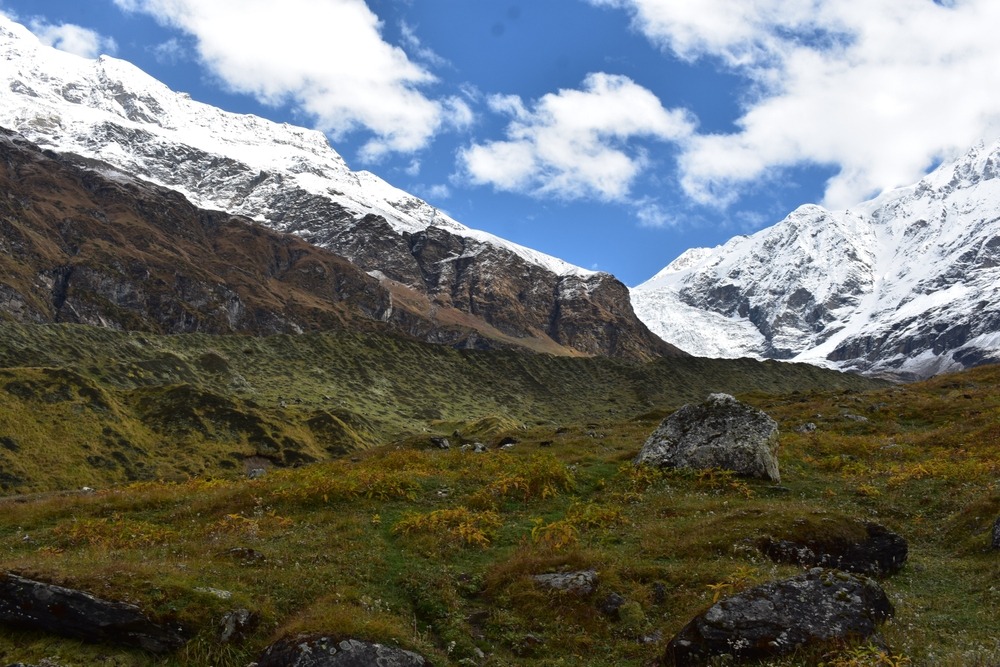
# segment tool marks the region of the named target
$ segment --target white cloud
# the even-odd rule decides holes
[[[670,215],[667,211],[661,204],[654,200],[648,199],[643,199],[633,203],[634,213],[639,222],[640,226],[654,228],[673,227],[679,224],[678,219]]]
[[[684,60],[711,59],[747,78],[750,90],[736,133],[698,136],[685,143],[679,162],[683,189],[698,202],[725,206],[737,196],[739,187],[780,172],[782,168],[806,165],[828,165],[840,170],[827,184],[824,204],[842,208],[884,189],[914,182],[935,162],[962,152],[980,140],[1000,136],[1000,44],[995,31],[1000,22],[1000,4],[994,0],[956,0],[942,4],[927,0],[753,0],[738,3],[727,0],[672,1],[668,0],[590,0],[593,4],[624,8],[631,12],[636,27],[661,48]]]
[[[403,169],[404,173],[409,176],[413,177],[418,176],[420,172],[422,167],[422,162],[418,159],[412,159],[408,166]]]
[[[185,48],[177,38],[173,38],[149,48],[158,62],[166,64],[174,64],[187,59],[187,52]]]
[[[162,23],[178,28],[195,37],[198,54],[205,65],[234,91],[251,94],[263,102],[274,105],[290,103],[314,119],[317,128],[337,138],[361,128],[375,135],[362,149],[362,158],[373,161],[390,152],[412,152],[425,147],[433,136],[445,126],[471,123],[472,111],[460,99],[434,100],[423,89],[437,81],[431,72],[410,60],[404,51],[382,40],[380,21],[362,0],[284,0],[279,9],[272,0],[113,0],[123,10],[147,13]]]
[[[32,31],[39,39],[44,44],[85,58],[92,59],[104,54],[114,55],[117,51],[117,44],[113,38],[104,36],[95,31],[78,25],[65,23],[56,25],[39,18],[35,18],[29,21],[29,25]]]
[[[607,201],[627,201],[632,183],[648,161],[639,139],[678,141],[691,134],[694,125],[688,114],[682,111],[665,109],[655,95],[626,77],[596,73],[586,76],[582,90],[564,90],[546,95],[528,107],[517,96],[492,96],[488,101],[491,110],[511,116],[505,140],[472,145],[460,152],[459,159],[465,172],[474,183],[492,185],[497,189],[570,199],[589,198]]]
[[[450,188],[445,184],[435,184],[427,187],[423,190],[424,195],[427,199],[434,200],[448,199],[451,195]]]
[[[440,56],[431,49],[423,45],[423,44],[413,27],[403,21],[400,25],[401,36],[403,45],[414,58],[423,62],[431,66],[440,67],[446,67],[452,65],[449,61]]]

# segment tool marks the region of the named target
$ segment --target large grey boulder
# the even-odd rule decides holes
[[[141,648],[154,653],[165,653],[180,647],[185,641],[178,630],[151,622],[135,605],[104,600],[84,592],[28,579],[12,574],[0,575],[0,621],[25,629],[54,634],[90,642],[105,642]]]
[[[420,655],[409,651],[380,644],[350,639],[335,639],[328,636],[314,636],[281,640],[269,646],[255,663],[257,667],[429,667],[429,663]]]
[[[665,419],[647,440],[634,463],[676,468],[729,470],[744,476],[768,479],[776,483],[780,481],[778,462],[775,454],[778,446],[778,425],[766,413],[738,401],[729,394],[711,394],[704,403],[686,405]]]
[[[683,628],[669,643],[663,661],[667,667],[688,667],[708,664],[712,659],[728,655],[739,661],[765,659],[791,654],[800,649],[857,640],[863,641],[876,634],[877,626],[893,614],[893,608],[885,593],[877,583],[869,578],[834,570],[815,568],[807,573],[788,579],[767,583],[718,602]]]

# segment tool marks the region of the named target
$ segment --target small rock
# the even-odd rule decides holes
[[[229,591],[208,587],[195,587],[194,590],[201,593],[211,595],[223,600],[228,600],[232,598],[232,593]]]
[[[224,552],[230,556],[241,561],[243,565],[257,565],[265,563],[267,558],[264,554],[252,548],[240,547],[235,547]]]
[[[444,450],[450,449],[451,445],[449,439],[445,437],[432,437],[430,441],[433,447]]]
[[[993,526],[992,535],[992,547],[995,549],[1000,549],[1000,517],[995,522]]]
[[[281,640],[268,647],[257,660],[257,667],[429,667],[429,663],[423,657],[416,653],[376,643],[365,642],[353,639],[338,640],[327,636],[308,636]]]
[[[598,583],[597,572],[592,570],[574,572],[541,574],[532,576],[535,582],[542,587],[582,596],[589,595],[596,590]]]
[[[807,422],[797,427],[795,430],[800,433],[807,433],[816,432],[817,428],[816,424],[812,422]]]
[[[258,616],[252,612],[243,608],[228,612],[221,618],[218,638],[221,643],[226,643],[244,638],[258,623]]]
[[[842,416],[848,420],[857,422],[861,423],[865,423],[870,422],[868,418],[863,416],[851,413],[846,413]]]
[[[611,593],[600,601],[597,606],[598,610],[603,614],[614,619],[619,619],[619,611],[626,602],[625,598],[617,593]]]
[[[660,643],[663,639],[663,634],[661,630],[657,630],[652,633],[647,635],[643,635],[637,638],[637,642],[644,645],[647,644],[656,644]]]

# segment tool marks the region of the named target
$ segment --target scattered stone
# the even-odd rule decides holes
[[[718,602],[683,628],[668,644],[663,664],[673,667],[704,665],[715,658],[728,655],[738,661],[766,659],[790,654],[804,647],[851,641],[865,641],[876,633],[877,625],[893,615],[893,608],[885,593],[877,583],[869,578],[833,570],[815,568],[807,573],[788,579],[767,583]]]
[[[864,523],[866,537],[859,541],[844,538],[824,539],[822,535],[817,538],[798,541],[782,539],[765,538],[757,544],[762,552],[776,562],[812,566],[830,567],[873,576],[886,576],[896,573],[903,567],[908,555],[908,544],[903,537],[875,523]]]
[[[512,647],[514,654],[523,657],[535,653],[537,649],[545,643],[543,639],[533,634],[526,634],[523,638]]]
[[[740,402],[728,394],[711,394],[704,403],[686,405],[665,419],[647,440],[634,463],[676,468],[731,470],[740,475],[768,479],[776,483],[781,482],[775,453],[778,445],[778,424],[762,411]]]
[[[666,585],[660,581],[653,584],[652,591],[652,595],[653,603],[657,605],[665,603],[667,598],[667,592]]]
[[[807,433],[816,432],[817,428],[816,424],[812,422],[807,422],[797,427],[795,430],[800,433]]]
[[[868,418],[863,416],[851,413],[846,413],[842,416],[848,420],[857,422],[861,423],[865,423],[870,422]]]
[[[379,644],[350,639],[337,640],[327,636],[313,636],[281,640],[269,646],[257,660],[257,667],[429,667],[429,663],[419,654],[404,650]]]
[[[240,560],[242,565],[259,565],[265,563],[267,558],[264,554],[254,549],[245,547],[234,547],[226,551],[226,554],[236,559]]]
[[[598,583],[598,577],[596,571],[592,570],[562,573],[554,573],[534,575],[533,578],[537,585],[554,590],[570,593],[581,596],[588,596],[596,590]]]
[[[105,642],[141,648],[154,653],[166,653],[181,646],[185,641],[177,630],[151,622],[135,605],[104,600],[80,591],[31,580],[12,574],[0,575],[0,621],[25,629],[64,636],[90,642]]]
[[[432,446],[439,449],[445,450],[449,450],[451,447],[451,443],[447,437],[432,437],[430,440]]]
[[[619,611],[626,602],[626,599],[618,593],[611,593],[600,601],[597,606],[598,610],[603,614],[615,620],[619,619]]]
[[[993,526],[992,533],[992,547],[995,549],[1000,549],[1000,517],[995,522]]]
[[[511,436],[508,436],[503,438],[497,443],[499,447],[503,448],[504,446],[511,445],[515,445],[520,443],[519,439]]]
[[[221,643],[228,643],[232,641],[242,639],[255,628],[259,620],[258,616],[249,610],[243,608],[239,608],[226,613],[221,619],[220,624],[218,638]]]
[[[484,629],[490,617],[490,612],[485,610],[481,610],[472,613],[467,616],[466,620],[470,628],[470,634],[473,639],[484,639]]]
[[[228,600],[232,598],[232,592],[224,590],[208,587],[197,587],[193,589],[197,592],[213,596],[223,600]]]
[[[661,630],[656,630],[650,634],[642,635],[637,638],[637,642],[642,645],[651,644],[659,644],[663,639],[663,634]]]
[[[246,478],[249,480],[254,480],[262,478],[266,475],[266,468],[260,467],[256,467],[252,468],[249,468],[246,473]]]
[[[517,446],[513,443],[509,443],[501,445],[500,445],[499,449],[503,451],[509,451],[515,448]]]
[[[459,448],[463,451],[471,451],[475,453],[484,453],[488,451],[487,447],[481,443],[478,442],[470,444],[464,444]]]

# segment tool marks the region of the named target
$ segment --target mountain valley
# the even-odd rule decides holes
[[[467,226],[367,171],[352,171],[321,133],[202,105],[115,58],[84,59],[51,49],[0,13],[0,345],[0,664],[24,667],[236,667],[293,664],[285,649],[360,645],[442,667],[668,666],[667,644],[696,616],[761,584],[803,574],[804,564],[771,559],[764,545],[800,542],[823,546],[893,531],[905,554],[892,572],[873,572],[894,614],[873,637],[806,645],[761,665],[826,667],[983,666],[1000,664],[1000,595],[993,585],[1000,573],[1000,293],[1000,144],[979,147],[919,182],[842,212],[805,205],[773,227],[713,249],[692,249],[632,291],[611,274],[586,270]],[[674,411],[718,393],[731,394],[775,421],[780,482],[740,477],[727,469],[668,469],[634,463],[645,439]],[[4,597],[29,581],[41,592],[102,600],[169,631],[165,644],[143,645],[133,630],[62,635],[25,622],[29,606]],[[63,604],[41,600],[54,617],[71,615]],[[552,581],[585,581],[585,589],[553,589]]]

